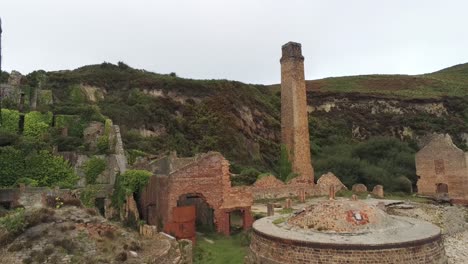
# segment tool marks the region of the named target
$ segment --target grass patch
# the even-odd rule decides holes
[[[276,225],[278,225],[285,222],[287,219],[287,217],[282,217],[275,219],[272,223]]]
[[[292,208],[284,208],[280,210],[279,213],[282,214],[290,214],[295,210]]]
[[[202,236],[197,236],[197,241],[196,245],[194,249],[194,264],[216,264],[220,263],[227,264],[236,264],[244,262],[244,258],[247,252],[248,245],[246,245],[245,240],[245,233],[239,233],[238,234],[232,235],[228,237],[217,234],[210,234]],[[213,244],[206,241],[204,238],[206,238],[213,241]]]
[[[398,193],[387,193],[383,199],[396,200],[402,200],[420,203],[429,203],[433,202],[429,199],[422,197],[421,197],[416,194],[408,195],[410,194]]]
[[[369,194],[368,192],[362,193],[355,193],[350,190],[341,190],[336,193],[336,197],[338,197],[351,198],[354,193],[358,198],[359,199],[365,199],[367,198]]]

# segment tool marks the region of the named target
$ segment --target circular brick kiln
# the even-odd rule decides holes
[[[255,264],[304,263],[358,263],[362,264],[371,263],[380,263],[443,264],[447,263],[440,230],[437,226],[426,222],[411,218],[388,215],[383,211],[362,201],[333,200],[329,201],[322,201],[307,208],[303,211],[289,216],[275,216],[263,218],[254,222],[253,231],[247,263]]]

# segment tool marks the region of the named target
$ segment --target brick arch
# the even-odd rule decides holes
[[[216,192],[212,193],[207,191],[202,193],[200,190],[185,190],[183,189],[179,192],[175,192],[171,193],[168,206],[169,211],[168,216],[169,223],[176,219],[172,219],[172,212],[175,207],[178,207],[178,202],[181,197],[188,195],[192,195],[197,196],[203,199],[213,211],[213,222],[215,226],[217,231],[219,232],[223,229],[220,224],[225,221],[225,217],[224,212],[220,209],[222,202],[222,197],[223,196],[219,197]],[[213,188],[217,188],[217,186],[213,186]]]
[[[181,206],[194,205],[195,207],[195,213],[196,213],[195,217],[196,221],[204,226],[209,225],[214,227],[214,207],[210,204],[208,202],[205,196],[201,193],[189,193],[180,195],[177,201],[177,207]],[[200,199],[204,202],[199,203],[198,199]],[[211,212],[206,210],[206,209],[211,210]],[[191,201],[190,199],[196,199]]]

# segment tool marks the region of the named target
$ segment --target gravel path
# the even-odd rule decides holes
[[[445,248],[449,264],[468,264],[468,208],[459,206],[439,205],[415,203],[411,203],[414,207],[414,209],[398,209],[390,208],[388,213],[418,218],[427,221],[439,226],[442,230]]]
[[[463,232],[459,232],[449,236],[445,236],[444,243],[447,255],[449,259],[449,264],[464,264],[468,263],[468,229]]]

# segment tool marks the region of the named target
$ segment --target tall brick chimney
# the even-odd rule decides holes
[[[292,167],[293,172],[298,173],[302,179],[313,184],[314,174],[311,162],[308,122],[307,103],[306,90],[304,72],[304,57],[302,56],[301,43],[289,42],[282,46],[281,69],[281,122],[282,144],[287,148]]]

